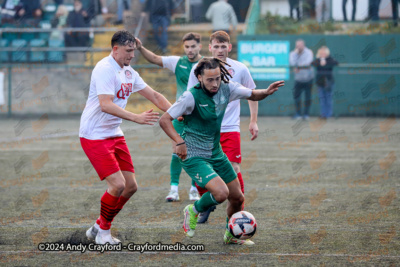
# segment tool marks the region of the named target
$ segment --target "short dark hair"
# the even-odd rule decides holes
[[[224,31],[217,31],[213,33],[210,37],[210,42],[211,44],[214,39],[218,40],[216,41],[218,42],[226,42],[230,43],[230,38],[229,34],[228,34]]]
[[[129,44],[131,43],[136,44],[136,39],[134,35],[128,31],[126,30],[119,30],[121,31],[117,31],[113,36],[111,40],[111,46],[113,47],[116,45],[124,46]]]
[[[229,64],[217,58],[209,57],[204,57],[198,62],[197,66],[194,71],[196,77],[197,79],[198,75],[203,75],[205,69],[213,69],[220,68],[221,72],[221,78],[224,82],[229,83],[229,78],[227,77],[233,77],[231,75],[225,67],[225,65],[230,66]]]
[[[184,43],[186,41],[194,40],[198,43],[202,42],[201,41],[201,35],[197,33],[193,32],[188,32],[190,33],[185,34],[182,39],[182,43]]]

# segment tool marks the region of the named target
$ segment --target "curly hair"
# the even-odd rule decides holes
[[[197,66],[194,71],[195,76],[198,77],[198,75],[204,75],[204,70],[207,69],[214,69],[219,67],[221,72],[221,80],[225,82],[225,83],[229,83],[229,77],[232,78],[232,76],[228,71],[225,66],[232,66],[228,64],[228,63],[217,58],[207,57],[205,57],[199,61]]]
[[[113,47],[116,45],[124,46],[132,43],[135,44],[136,44],[136,39],[134,35],[128,31],[126,30],[119,30],[121,31],[117,31],[113,36],[111,40],[111,47]]]

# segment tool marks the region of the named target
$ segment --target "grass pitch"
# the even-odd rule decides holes
[[[169,165],[171,154],[171,143],[159,127],[145,127],[125,122],[122,127],[133,158],[139,190],[114,220],[112,232],[126,244],[163,243],[204,244],[205,252],[132,252],[125,250],[121,252],[40,252],[37,244],[45,242],[58,242],[74,244],[89,244],[85,232],[99,215],[100,199],[106,188],[106,183],[100,181],[80,146],[78,135],[79,118],[61,119],[50,118],[37,121],[25,119],[3,120],[0,132],[0,197],[2,201],[0,225],[0,264],[6,266],[96,266],[103,264],[118,266],[200,266],[208,265],[225,266],[239,265],[254,266],[278,265],[297,266],[398,266],[400,262],[399,160],[400,152],[400,123],[394,118],[346,118],[323,121],[313,118],[307,122],[278,117],[259,117],[259,137],[254,141],[250,141],[247,118],[242,118],[242,172],[245,182],[246,209],[256,217],[258,226],[254,247],[247,248],[223,244],[226,204],[222,204],[211,215],[208,223],[197,227],[195,238],[186,238],[181,228],[183,208],[188,204],[189,177],[181,175],[180,192],[181,202],[167,204],[164,199],[169,190]]]

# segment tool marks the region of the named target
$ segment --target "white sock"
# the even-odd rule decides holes
[[[196,209],[194,205],[193,205],[192,209],[195,214],[198,214],[199,213]]]
[[[106,230],[104,230],[100,228],[99,231],[99,233],[103,236],[107,235],[111,235],[111,233],[110,229]]]
[[[171,190],[174,191],[178,192],[178,185],[171,185]]]
[[[195,186],[191,186],[190,191],[194,191],[198,192],[197,188]]]
[[[100,228],[100,226],[96,223],[98,222],[95,222],[94,226],[98,231]]]

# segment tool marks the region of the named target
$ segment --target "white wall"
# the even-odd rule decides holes
[[[260,0],[261,8],[261,14],[265,15],[268,11],[274,14],[278,14],[282,16],[289,16],[289,0]],[[367,17],[368,13],[368,0],[357,0],[356,20],[363,20]],[[381,0],[379,16],[382,18],[392,18],[391,0]],[[342,0],[332,0],[333,7],[332,11],[332,15],[334,20],[343,20],[342,7]],[[352,0],[347,0],[347,17],[351,19],[352,5]]]

